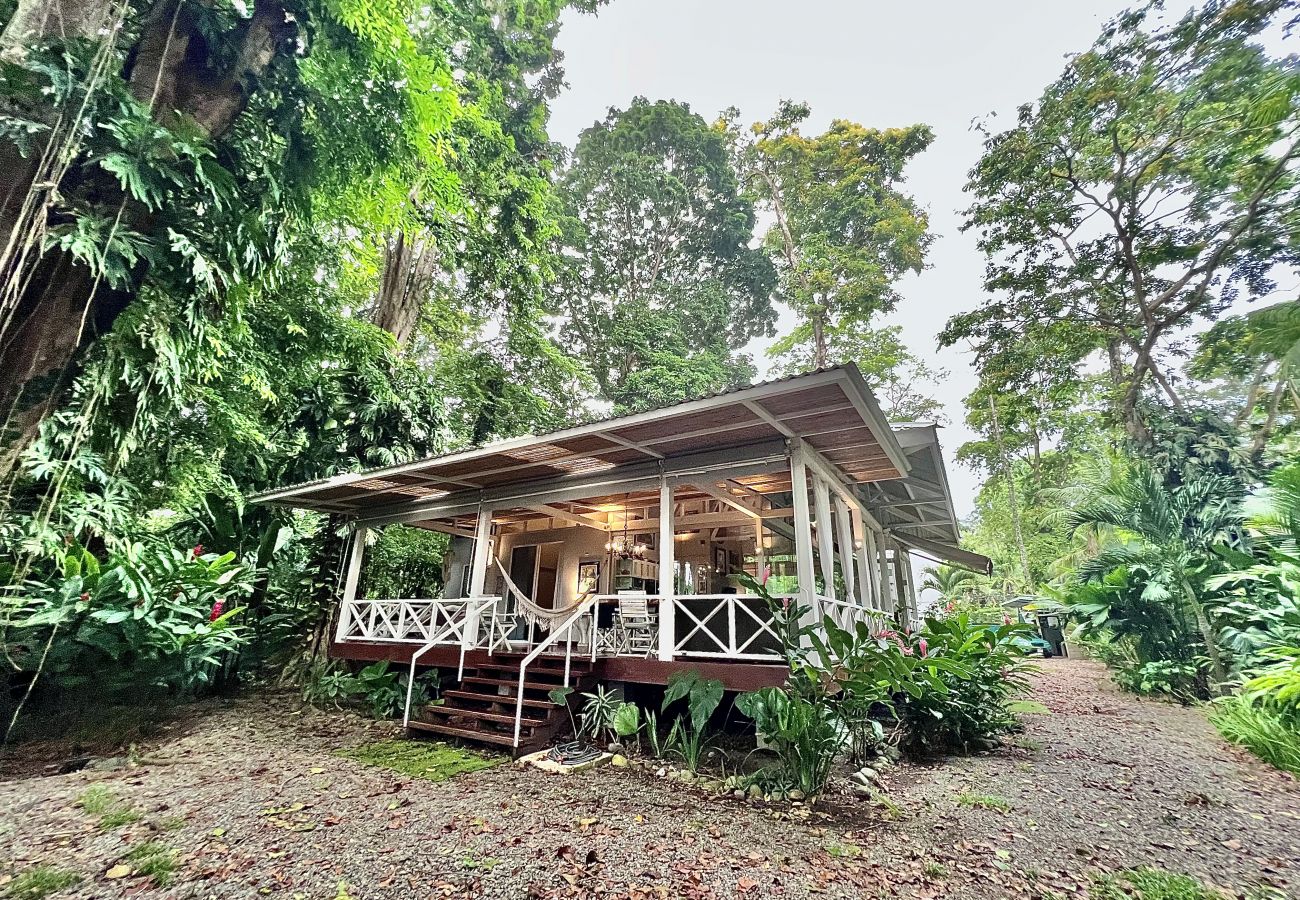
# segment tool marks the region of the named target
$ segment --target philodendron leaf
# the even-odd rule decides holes
[[[612,721],[612,726],[616,734],[621,737],[628,737],[636,733],[640,727],[640,710],[634,703],[623,703],[617,708]]]
[[[574,688],[570,687],[560,687],[552,689],[548,693],[549,698],[556,706],[567,706],[568,704],[570,695],[574,692]]]

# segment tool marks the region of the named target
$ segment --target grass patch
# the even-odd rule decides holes
[[[445,744],[403,740],[389,740],[376,742],[338,751],[340,755],[368,765],[384,767],[412,777],[418,777],[437,782],[449,779],[459,774],[482,770],[499,764],[505,758],[468,751]]]
[[[126,805],[117,809],[111,810],[100,817],[98,825],[101,830],[109,830],[140,821],[143,815]]]
[[[119,804],[115,792],[103,785],[92,785],[80,794],[75,804],[91,815],[101,815],[108,812]]]
[[[1036,701],[1028,700],[1013,700],[1006,703],[1005,707],[1008,712],[1019,715],[1026,714],[1052,715],[1051,710],[1041,703]]]
[[[999,796],[973,793],[961,793],[955,798],[958,805],[963,807],[993,810],[1000,812],[1007,812],[1011,810],[1011,803],[1005,798]]]
[[[1257,756],[1280,769],[1300,776],[1300,729],[1290,720],[1271,709],[1251,702],[1238,695],[1212,704],[1209,720],[1228,741],[1244,746]]]
[[[1204,885],[1190,877],[1152,868],[1140,868],[1094,879],[1088,895],[1090,900],[1226,900],[1225,895]]]
[[[132,808],[129,804],[122,802],[110,788],[102,785],[93,785],[85,790],[78,798],[75,804],[80,807],[87,813],[99,817],[98,827],[102,830],[109,830],[140,821],[143,815]]]
[[[69,870],[51,866],[37,866],[16,876],[3,891],[3,896],[9,900],[39,900],[76,884],[81,880],[78,874]]]
[[[1018,748],[1034,752],[1043,750],[1045,746],[1042,741],[1024,736],[1020,736],[1013,741],[1013,745]]]
[[[852,859],[856,858],[864,852],[861,847],[852,843],[836,843],[832,842],[825,845],[825,850],[832,858]]]
[[[134,874],[151,878],[157,887],[165,887],[171,882],[179,865],[178,851],[160,842],[154,841],[145,841],[134,848],[122,858],[132,866]]]
[[[922,869],[922,873],[927,877],[933,879],[938,879],[947,877],[948,873],[948,869],[940,863],[931,860],[924,863]]]

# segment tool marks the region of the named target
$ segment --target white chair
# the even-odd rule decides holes
[[[648,657],[655,652],[657,643],[657,616],[649,607],[648,596],[645,592],[635,591],[618,591],[617,628],[621,653]]]

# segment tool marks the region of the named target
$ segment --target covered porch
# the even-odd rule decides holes
[[[579,666],[588,676],[655,681],[677,666],[737,669],[724,683],[748,684],[764,669],[781,670],[781,642],[765,599],[746,590],[741,573],[766,582],[772,595],[803,607],[808,622],[914,624],[917,598],[909,556],[911,549],[969,565],[987,562],[956,548],[956,526],[933,425],[889,426],[855,368],[849,366],[785,379],[670,407],[381,470],[340,477],[264,495],[259,500],[348,516],[353,526],[332,650],[336,656],[456,667],[459,678],[485,657],[509,661],[517,680],[514,740],[518,743],[530,674],[552,665],[566,686]],[[367,595],[361,577],[368,535],[397,523],[451,534],[441,597],[396,598]]]

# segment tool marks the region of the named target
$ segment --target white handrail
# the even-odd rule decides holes
[[[436,633],[418,650],[412,654],[409,667],[403,722],[403,729],[409,727],[410,709],[412,703],[416,664],[418,659],[434,647],[439,645],[450,634],[459,632],[459,655],[458,680],[463,679],[464,660],[468,647],[477,644],[477,633],[471,633],[469,625],[474,625],[477,632],[477,620],[474,616],[486,605],[494,605],[501,599],[497,597],[480,597],[478,598],[464,598],[461,604],[464,615],[459,618],[449,617],[441,630]]]
[[[543,651],[557,641],[562,634],[566,636],[566,657],[564,686],[568,688],[572,642],[570,630],[576,622],[590,610],[593,612],[590,639],[592,647],[592,656],[595,660],[595,617],[594,608],[604,595],[591,595],[557,628],[553,628],[544,640],[537,645],[520,663],[513,744],[516,749],[519,745],[522,721],[526,669]]]

